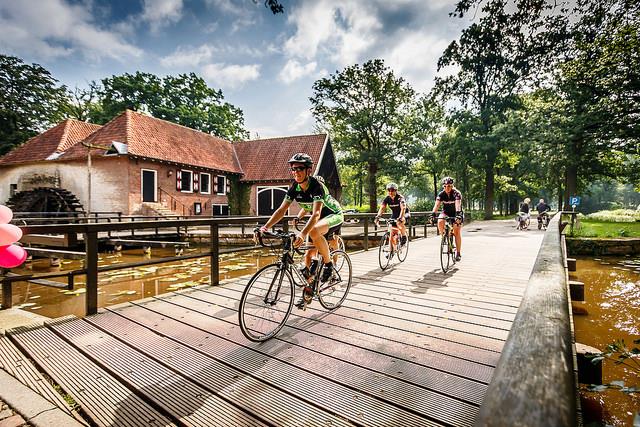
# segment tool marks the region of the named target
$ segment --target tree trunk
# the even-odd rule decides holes
[[[433,175],[433,183],[434,197],[434,201],[437,197],[438,193],[438,180],[436,172],[434,170]]]
[[[377,212],[377,194],[376,181],[378,166],[376,162],[370,162],[368,165],[368,191],[369,201],[369,212],[373,213]]]
[[[578,170],[577,165],[572,164],[567,166],[566,171],[565,179],[566,183],[564,201],[564,210],[573,210],[569,203],[569,197],[572,196],[577,195],[577,184]]]
[[[558,179],[557,185],[558,209],[559,211],[562,210],[563,198],[563,194],[564,194],[562,186],[562,183]]]
[[[484,215],[484,219],[492,219],[493,215],[494,193],[494,184],[493,161],[491,161],[489,165],[485,168],[485,198]]]

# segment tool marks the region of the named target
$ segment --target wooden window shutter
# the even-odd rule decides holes
[[[193,193],[198,192],[199,188],[199,173],[195,172],[193,172]]]
[[[181,183],[182,177],[182,172],[181,170],[177,170],[176,173],[176,189],[177,191],[181,191],[182,187],[182,181]]]

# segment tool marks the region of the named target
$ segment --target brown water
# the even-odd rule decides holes
[[[585,296],[588,315],[574,315],[576,341],[603,350],[612,342],[623,339],[629,349],[634,347],[633,340],[640,339],[640,258],[589,258],[577,259],[577,271],[570,276],[585,283]],[[640,392],[633,395],[627,395],[618,390],[607,390],[599,393],[586,391],[583,386],[581,393],[586,426],[588,421],[593,421],[594,425],[633,426],[634,415],[640,411]],[[640,375],[635,371],[623,365],[617,365],[605,359],[603,367],[603,382],[608,383],[619,380],[624,381],[626,386],[640,387]],[[635,360],[640,364],[640,359]]]
[[[98,280],[98,307],[104,307],[158,295],[177,290],[209,283],[209,257],[99,273]],[[85,316],[85,276],[75,276],[74,290],[69,291],[22,282],[13,285],[13,306],[52,318],[68,315]],[[269,251],[257,250],[239,253],[220,255],[220,281],[251,274],[263,266],[273,262],[274,258]],[[172,256],[176,255],[173,248],[153,248],[150,256],[141,249],[122,250],[123,252],[99,254],[98,266],[103,266]],[[66,271],[82,268],[82,260],[63,260],[60,267],[51,267],[48,259],[38,259],[26,265],[24,269],[15,269],[14,273],[23,274]],[[188,247],[183,254],[198,253],[201,249]],[[65,277],[54,280],[66,283]]]

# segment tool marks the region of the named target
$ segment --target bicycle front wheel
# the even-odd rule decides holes
[[[318,285],[318,300],[323,307],[328,310],[334,310],[341,306],[346,298],[351,286],[352,278],[352,266],[350,258],[346,252],[340,250],[330,253],[334,259],[334,270],[330,279],[326,282],[320,282]],[[337,268],[335,262],[336,256],[343,267],[339,271]]]
[[[380,242],[379,251],[379,264],[382,270],[385,270],[388,266],[391,260],[392,254],[390,242],[390,235],[387,231],[383,236]]]
[[[441,266],[444,273],[448,271],[450,266],[452,254],[450,252],[448,236],[447,234],[443,234],[441,240],[440,252],[440,256]]]
[[[239,326],[244,336],[248,339],[256,342],[265,341],[276,335],[284,326],[291,312],[294,302],[295,292],[292,277],[288,271],[278,264],[271,264],[258,271],[250,280],[241,298],[239,306]]]

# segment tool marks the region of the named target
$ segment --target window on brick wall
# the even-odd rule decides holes
[[[191,171],[185,170],[181,170],[180,173],[180,180],[181,184],[180,189],[181,192],[192,192],[193,190],[193,172]]]
[[[226,177],[224,176],[217,176],[216,189],[216,194],[221,195],[225,195],[226,193]]]
[[[203,194],[210,194],[211,192],[211,175],[207,173],[200,173],[200,192]]]

